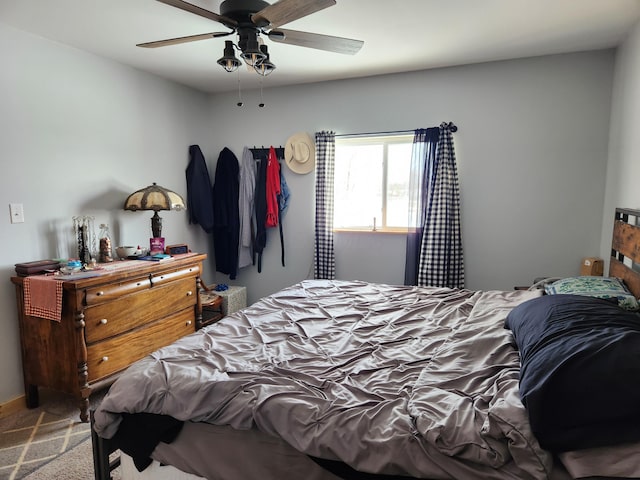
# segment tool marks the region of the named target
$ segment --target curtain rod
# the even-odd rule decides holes
[[[372,136],[396,134],[413,134],[416,130],[396,130],[398,131],[375,132],[356,133],[348,134],[336,134],[335,137],[347,137],[368,136]],[[451,129],[452,132],[457,132],[458,128],[453,122],[449,122],[448,125]]]

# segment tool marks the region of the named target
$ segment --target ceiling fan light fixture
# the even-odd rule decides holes
[[[237,59],[235,55],[233,41],[225,41],[225,46],[223,54],[223,57],[217,60],[217,63],[221,66],[228,72],[232,72],[238,69],[241,62]]]
[[[255,71],[262,76],[266,76],[272,73],[276,69],[276,65],[271,61],[268,53],[268,49],[266,45],[260,45],[260,49],[265,56],[264,60],[254,67]]]
[[[252,67],[255,67],[261,63],[266,57],[266,56],[261,50],[257,40],[257,33],[248,37],[245,45],[241,45],[242,49],[242,53],[241,56],[248,65]]]
[[[253,67],[256,71],[259,74],[263,76],[267,76],[273,72],[276,68],[275,64],[274,64],[269,60],[265,60],[258,65],[254,67]]]

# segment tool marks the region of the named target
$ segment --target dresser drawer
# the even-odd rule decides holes
[[[182,269],[155,274],[152,275],[150,280],[152,285],[156,286],[164,284],[180,278],[187,277],[194,277],[199,276],[200,272],[200,268],[195,264],[194,266]]]
[[[87,353],[88,381],[93,382],[124,369],[134,362],[154,351],[173,342],[182,337],[195,331],[194,309],[188,308],[183,311],[169,317],[122,335],[88,346]]]
[[[85,321],[85,338],[87,343],[91,344],[138,327],[163,317],[172,312],[177,312],[191,306],[192,317],[194,315],[196,302],[196,279],[192,276],[158,286],[154,286],[138,292],[121,296],[109,302],[87,307],[84,311]]]
[[[119,297],[147,289],[151,286],[150,276],[147,275],[122,282],[105,285],[98,287],[86,289],[85,304],[89,306],[110,301]]]

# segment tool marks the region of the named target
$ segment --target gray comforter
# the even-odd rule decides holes
[[[180,420],[228,425],[236,429],[256,429],[281,438],[299,451],[318,457],[340,460],[361,471],[436,479],[545,479],[551,474],[552,457],[539,447],[529,428],[526,412],[518,397],[519,358],[509,331],[503,328],[507,313],[516,305],[539,294],[535,292],[475,291],[380,285],[354,281],[305,281],[270,296],[139,361],[114,383],[95,415],[95,428],[102,437],[111,438],[117,430],[121,413],[149,412],[170,415]]]

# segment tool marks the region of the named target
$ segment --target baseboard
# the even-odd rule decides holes
[[[0,404],[0,419],[5,417],[19,412],[27,409],[26,404],[26,400],[24,395],[9,401],[5,403]]]

